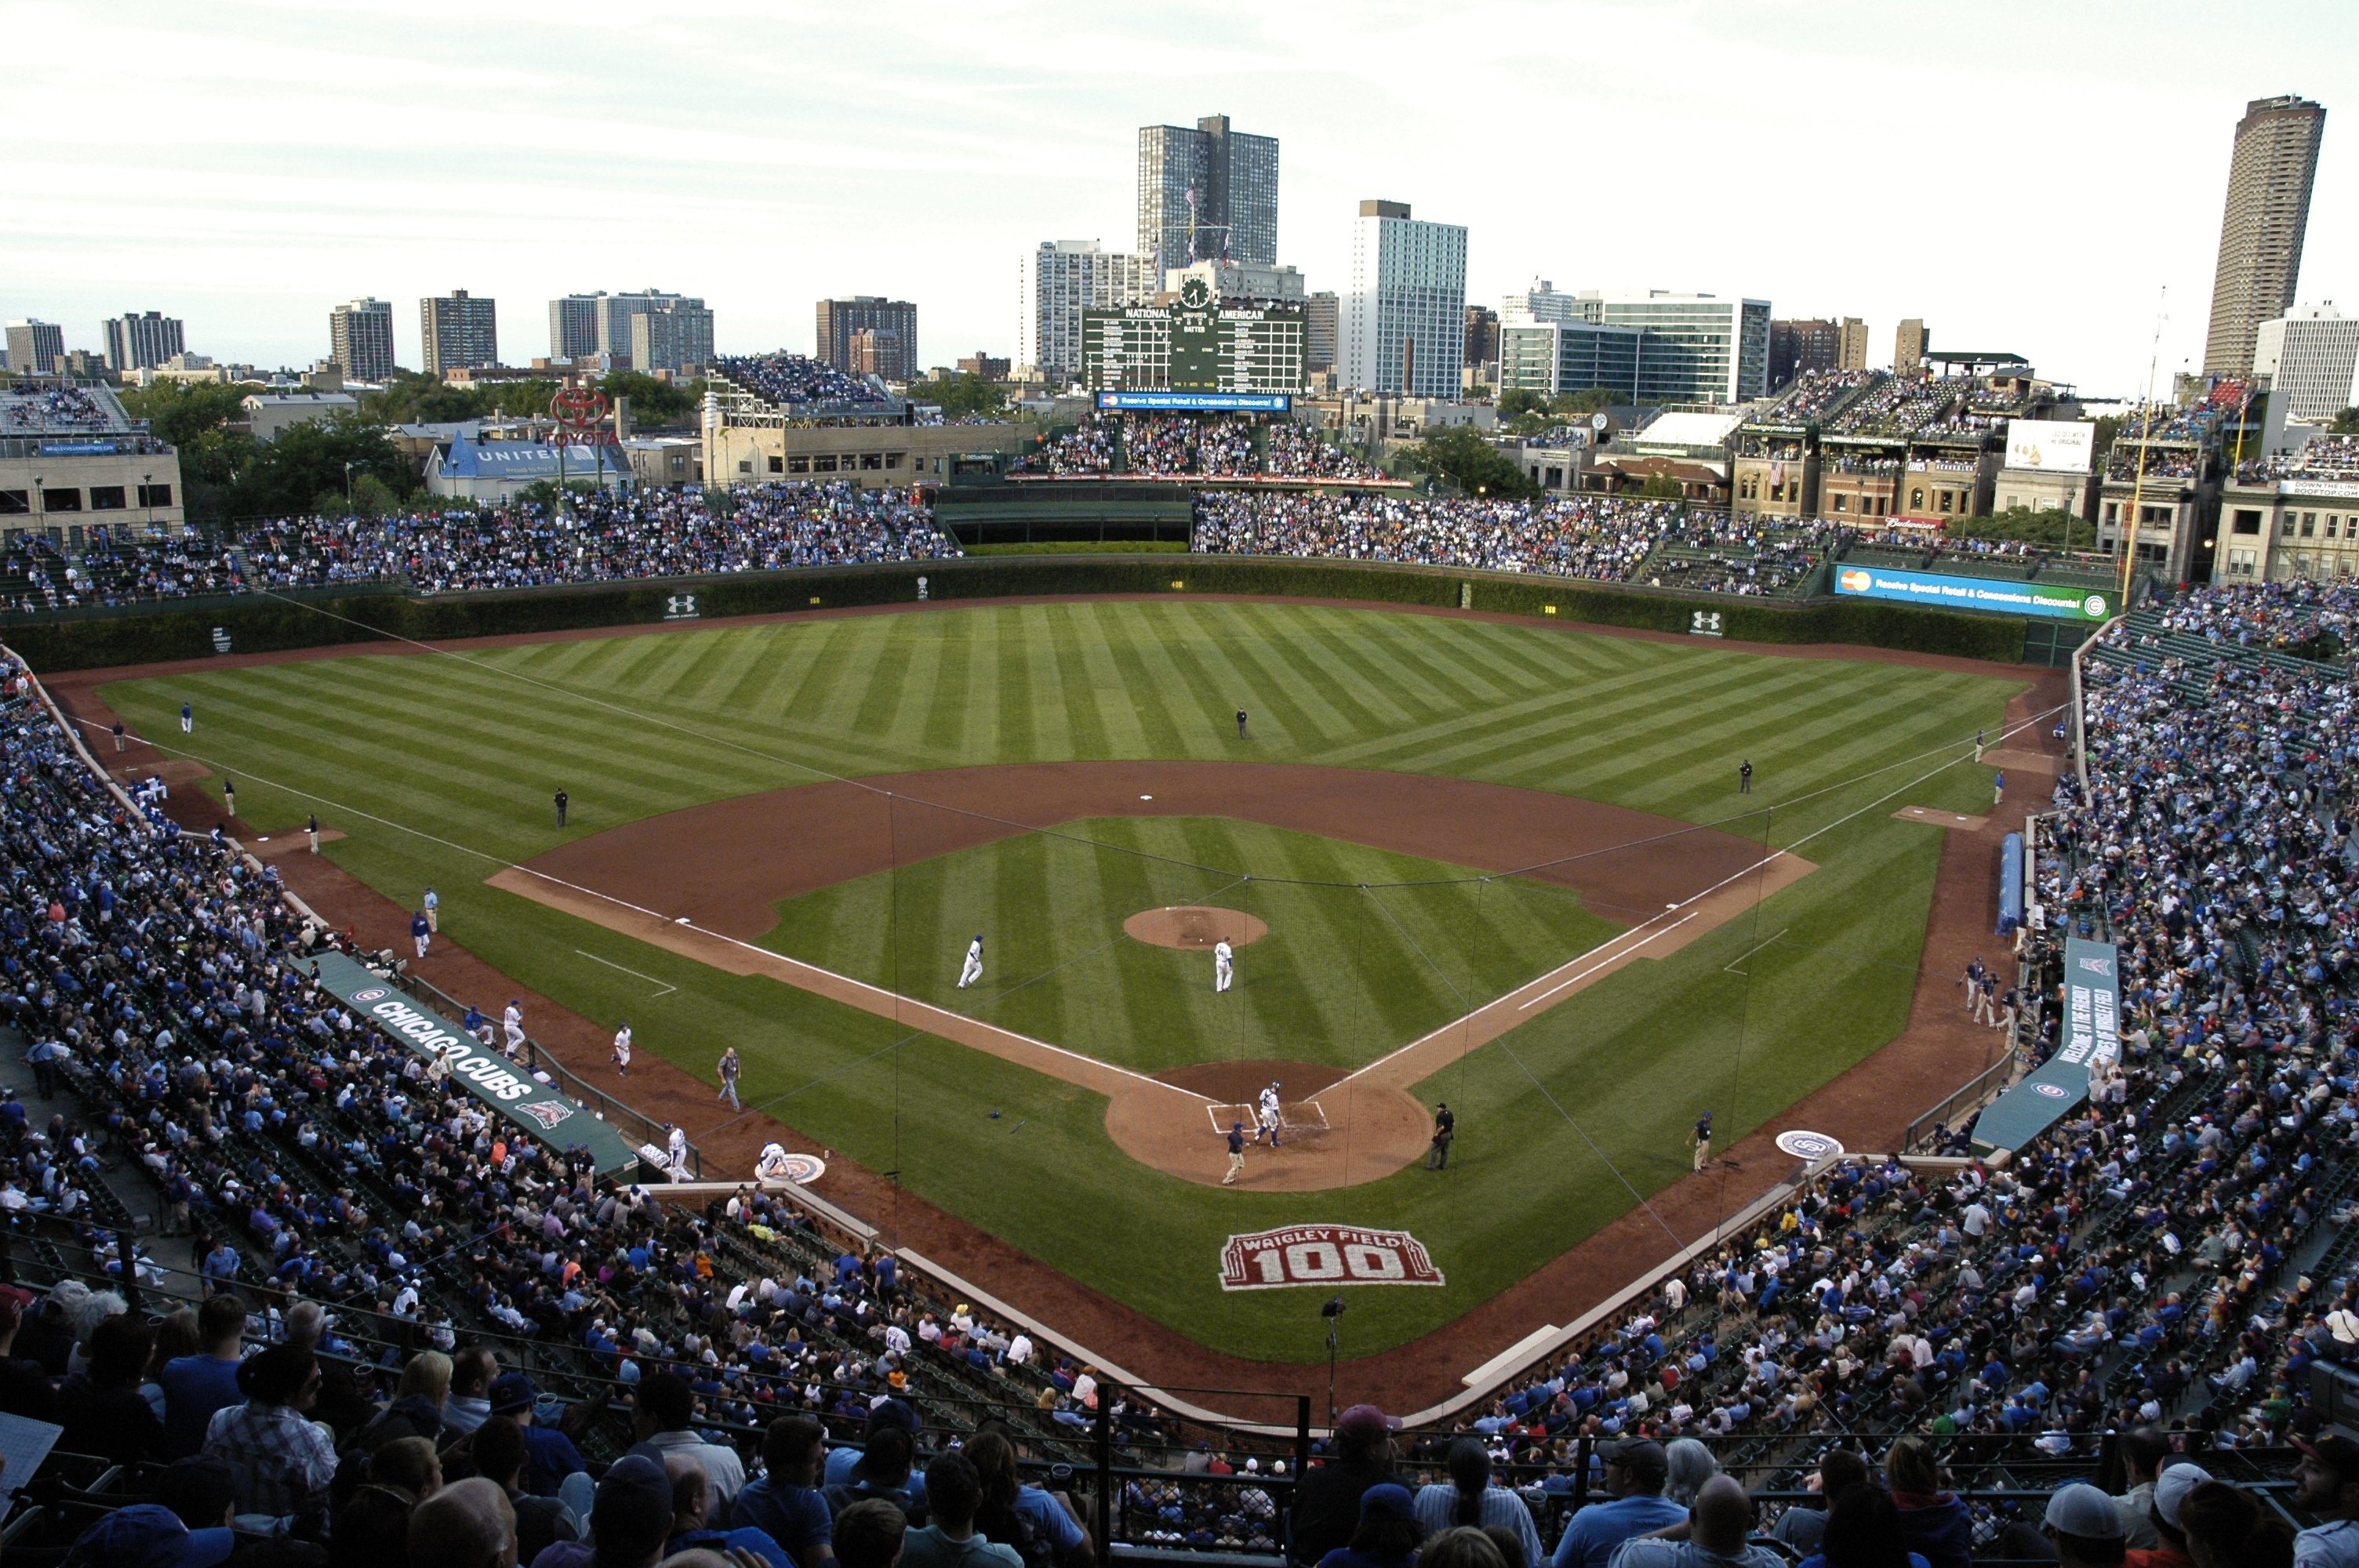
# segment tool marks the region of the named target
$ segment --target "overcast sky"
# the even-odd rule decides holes
[[[1539,275],[1564,287],[1662,287],[1768,297],[1778,315],[1861,315],[1884,362],[1898,318],[1924,316],[1937,347],[2012,350],[2093,395],[2142,387],[2164,287],[2161,374],[2200,357],[2233,128],[2247,98],[2299,92],[2330,109],[2299,294],[2359,308],[2359,122],[2333,89],[2359,65],[2359,5],[2305,3],[2244,10],[2183,4],[1586,3],[1037,5],[576,0],[563,7],[494,0],[111,0],[103,5],[0,2],[10,67],[0,180],[0,315],[62,321],[69,347],[99,347],[103,317],[148,308],[186,318],[190,348],[223,358],[301,365],[325,354],[330,306],[360,294],[392,299],[401,362],[418,364],[418,297],[461,287],[497,298],[503,359],[545,355],[550,296],[654,286],[705,297],[723,351],[811,348],[814,299],[861,291],[915,299],[924,362],[1013,348],[1020,253],[1045,238],[1093,238],[1133,249],[1136,127],[1216,113],[1281,141],[1280,254],[1318,288],[1345,287],[1355,201],[1382,195],[1469,229],[1470,300],[1484,303]]]

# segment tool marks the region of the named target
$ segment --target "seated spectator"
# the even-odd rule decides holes
[[[1924,1556],[1930,1568],[1968,1568],[1972,1546],[1972,1519],[1968,1509],[1954,1495],[1941,1488],[1939,1467],[1930,1446],[1919,1438],[1902,1438],[1887,1451],[1885,1463],[1886,1485],[1899,1511],[1903,1540],[1910,1551]]]
[[[155,1326],[124,1313],[105,1317],[92,1331],[89,1368],[68,1377],[59,1390],[63,1430],[57,1445],[70,1452],[97,1454],[127,1465],[158,1451],[163,1426],[138,1388],[156,1336]]]
[[[542,1550],[530,1568],[652,1568],[662,1557],[673,1521],[673,1488],[663,1464],[641,1453],[631,1453],[617,1460],[597,1482],[590,1514],[590,1541],[560,1541]]]
[[[1065,1568],[1081,1568],[1093,1558],[1089,1535],[1064,1504],[1043,1489],[1020,1483],[1016,1451],[1002,1422],[991,1422],[962,1449],[975,1466],[983,1492],[975,1520],[976,1529],[995,1542],[1015,1548],[1029,1568],[1060,1564]]]
[[[162,1450],[167,1458],[194,1453],[202,1445],[215,1412],[239,1403],[244,1397],[239,1381],[246,1314],[244,1303],[233,1292],[208,1297],[198,1311],[199,1353],[165,1365],[160,1377],[166,1400]]]
[[[2247,1492],[2228,1483],[2210,1481],[2194,1487],[2180,1504],[2180,1518],[2188,1554],[2196,1568],[2287,1568],[2295,1562],[2293,1533]],[[2311,1562],[2333,1562],[2333,1558],[2312,1555]]]
[[[1553,1568],[1607,1568],[1615,1549],[1624,1541],[1686,1521],[1689,1511],[1661,1496],[1668,1478],[1668,1458],[1662,1445],[1650,1439],[1632,1438],[1603,1446],[1600,1451],[1606,1465],[1605,1484],[1614,1501],[1591,1505],[1573,1515],[1559,1540],[1552,1560]]]
[[[408,1561],[422,1568],[514,1568],[519,1560],[516,1519],[506,1493],[494,1482],[479,1477],[458,1481],[421,1502],[409,1517],[407,1541]]]
[[[852,1505],[833,1519],[833,1532],[838,1562],[845,1568],[894,1568],[906,1536],[907,1519],[897,1508],[882,1499],[870,1499]]]
[[[1457,1526],[1479,1530],[1495,1526],[1512,1530],[1518,1540],[1525,1563],[1536,1563],[1541,1555],[1541,1545],[1527,1506],[1514,1492],[1492,1486],[1492,1461],[1487,1448],[1478,1439],[1461,1437],[1452,1443],[1447,1454],[1451,1482],[1426,1486],[1416,1493],[1414,1503],[1418,1521],[1430,1536]]]
[[[688,1454],[677,1454],[667,1456],[664,1468],[673,1486],[673,1518],[666,1555],[703,1549],[729,1557],[741,1552],[759,1560],[769,1568],[797,1568],[794,1561],[780,1544],[759,1527],[706,1528],[711,1500],[710,1477],[701,1464]]]
[[[2044,1515],[2045,1531],[2064,1568],[2111,1568],[2125,1562],[2121,1523],[2113,1499],[2093,1486],[2076,1483],[2058,1488],[2047,1505]]]
[[[1727,1476],[1715,1476],[1701,1487],[1689,1519],[1689,1540],[1678,1541],[1647,1537],[1625,1541],[1610,1558],[1613,1568],[1783,1568],[1784,1559],[1768,1548],[1747,1544],[1754,1514],[1751,1500],[1741,1485]]]
[[[410,1519],[418,1504],[441,1489],[441,1466],[432,1442],[426,1437],[411,1436],[390,1441],[369,1456],[366,1479],[335,1514],[329,1544],[339,1568],[403,1568],[410,1561],[408,1543]]]
[[[2323,1522],[2300,1531],[2295,1541],[2295,1560],[2300,1568],[2342,1568],[2359,1562],[2359,1443],[2340,1433],[2331,1433],[2314,1441],[2298,1440],[2302,1457],[2296,1472],[2297,1487],[2289,1501]]]
[[[741,1489],[729,1517],[732,1526],[763,1530],[793,1557],[799,1568],[818,1568],[833,1562],[832,1509],[816,1486],[825,1432],[816,1421],[784,1416],[769,1423],[763,1445],[764,1474]]]
[[[825,1502],[836,1515],[855,1503],[874,1498],[889,1502],[913,1521],[924,1516],[925,1509],[917,1502],[910,1480],[915,1452],[908,1433],[897,1423],[872,1430],[866,1445],[852,1472],[852,1479],[825,1487]]]
[[[693,1457],[705,1467],[713,1487],[712,1506],[725,1518],[745,1479],[743,1463],[733,1449],[709,1443],[690,1429],[694,1412],[694,1394],[684,1379],[670,1371],[658,1371],[644,1377],[633,1393],[633,1429],[638,1451],[666,1456],[678,1452]]]
[[[1869,1484],[1844,1487],[1828,1509],[1820,1551],[1805,1559],[1801,1568],[1929,1568],[1924,1556],[1903,1547],[1897,1508],[1883,1488]]]
[[[1320,1558],[1319,1568],[1405,1568],[1415,1560],[1426,1532],[1416,1518],[1414,1499],[1405,1487],[1391,1482],[1370,1487],[1359,1498],[1359,1523],[1347,1544]]]
[[[238,1543],[234,1531],[220,1527],[192,1531],[169,1509],[155,1504],[138,1504],[108,1512],[76,1539],[65,1561],[71,1568],[206,1568],[227,1561]]]
[[[529,1564],[542,1549],[558,1541],[574,1541],[578,1535],[571,1515],[555,1496],[534,1496],[521,1489],[519,1481],[527,1462],[527,1431],[507,1415],[496,1414],[477,1429],[469,1446],[469,1455],[479,1476],[498,1485],[508,1500],[515,1521],[518,1563]]]
[[[556,1428],[541,1426],[538,1421],[538,1390],[526,1374],[509,1372],[493,1382],[487,1401],[493,1413],[508,1417],[522,1429],[528,1455],[524,1473],[525,1489],[536,1497],[555,1498],[566,1476],[583,1471],[586,1465],[571,1438]]]
[[[1504,1527],[1474,1528],[1456,1525],[1428,1536],[1415,1559],[1418,1568],[1511,1568],[1515,1560],[1507,1554],[1523,1551],[1519,1532]]]
[[[1392,1435],[1401,1424],[1372,1404],[1360,1404],[1346,1409],[1337,1420],[1333,1436],[1334,1454],[1326,1464],[1305,1470],[1295,1490],[1288,1528],[1288,1555],[1292,1562],[1306,1568],[1347,1544],[1359,1527],[1361,1498],[1374,1486],[1399,1484]]]
[[[1790,1508],[1777,1519],[1771,1536],[1808,1556],[1814,1552],[1822,1538],[1831,1509],[1843,1493],[1853,1487],[1869,1484],[1872,1473],[1864,1456],[1847,1448],[1831,1448],[1821,1456],[1818,1469],[1805,1479],[1805,1488],[1819,1494],[1819,1508]]]
[[[316,1358],[307,1350],[278,1345],[260,1352],[237,1368],[236,1379],[245,1402],[216,1411],[208,1426],[202,1452],[228,1463],[239,1475],[237,1511],[270,1519],[324,1519],[328,1493],[339,1465],[332,1434],[303,1413],[316,1397],[320,1378]]]

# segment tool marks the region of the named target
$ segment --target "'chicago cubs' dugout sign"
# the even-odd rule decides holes
[[[599,1175],[610,1175],[638,1158],[611,1125],[518,1065],[511,1065],[436,1011],[403,993],[341,953],[327,950],[314,959],[315,973],[321,985],[400,1044],[429,1063],[448,1048],[454,1083],[473,1093],[490,1109],[560,1151],[576,1143],[588,1150]]]
[[[1221,1284],[1224,1291],[1348,1285],[1444,1285],[1444,1277],[1433,1265],[1423,1245],[1406,1232],[1324,1225],[1307,1225],[1230,1237],[1222,1253]]]

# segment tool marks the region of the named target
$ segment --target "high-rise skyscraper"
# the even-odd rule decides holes
[[[2295,302],[2307,221],[2325,112],[2319,103],[2291,95],[2250,101],[2236,131],[2220,239],[2203,365],[2206,373],[2242,377],[2251,373],[2258,323],[2285,315]]]
[[[818,300],[816,305],[815,356],[838,370],[855,374],[871,373],[864,365],[876,365],[873,373],[889,381],[908,381],[916,375],[918,363],[916,305],[875,295]],[[863,331],[874,334],[864,350],[855,355],[853,339]]]
[[[704,335],[703,358],[680,362],[705,363],[711,355],[711,313],[701,299],[652,289],[608,295],[603,291],[588,297],[592,309],[595,332],[594,347],[588,351],[605,356],[610,366],[650,372],[656,369],[679,368],[678,363],[652,366],[636,363],[634,356],[635,318],[654,309],[672,309],[683,324],[701,315]],[[658,328],[658,340],[666,330]]]
[[[1837,322],[1825,319],[1773,319],[1771,326],[1767,383],[1772,391],[1784,387],[1798,375],[1836,369],[1841,347],[1842,330]]]
[[[1343,384],[1364,391],[1455,400],[1460,396],[1464,330],[1464,292],[1468,231],[1462,226],[1413,220],[1408,203],[1364,200],[1353,228],[1352,287],[1339,303],[1339,374]]]
[[[1104,251],[1097,241],[1046,241],[1024,255],[1020,266],[1016,365],[1032,367],[1054,383],[1077,377],[1082,365],[1082,312],[1140,303],[1152,294],[1160,276],[1145,257]]]
[[[597,305],[603,293],[590,295],[573,295],[549,300],[549,353],[552,358],[570,360],[594,355],[597,351]]]
[[[123,317],[109,319],[102,324],[107,368],[117,373],[159,365],[185,351],[183,321],[150,310],[144,313],[126,312]]]
[[[61,327],[32,318],[8,323],[5,330],[9,368],[16,373],[58,374],[65,352]]]
[[[366,297],[337,307],[331,313],[331,360],[340,366],[347,381],[383,383],[389,380],[396,367],[391,303]]]
[[[498,362],[495,300],[472,297],[462,288],[449,296],[420,298],[424,373],[439,379],[453,369],[496,365]]]
[[[1144,126],[1138,134],[1137,254],[1148,262],[1154,278],[1203,258],[1266,266],[1276,265],[1278,180],[1278,139],[1233,132],[1224,114],[1202,117],[1193,130],[1169,125]]]
[[[1855,318],[1843,318],[1840,329],[1837,363],[1835,368],[1843,370],[1865,369],[1868,351],[1868,330],[1864,320]]]
[[[701,300],[673,296],[651,296],[644,308],[629,317],[631,368],[650,375],[663,371],[677,374],[701,373],[712,358],[712,313]]]
[[[2305,307],[2257,325],[2252,373],[2270,378],[2271,422],[2323,422],[2359,401],[2359,319],[2344,317],[2329,303]]]
[[[1337,295],[1331,290],[1309,294],[1305,299],[1305,370],[1310,372],[1327,372],[1335,369],[1338,352],[1339,303]]]
[[[1923,368],[1930,347],[1930,331],[1923,319],[1902,319],[1896,330],[1893,369],[1896,374],[1909,375]]]

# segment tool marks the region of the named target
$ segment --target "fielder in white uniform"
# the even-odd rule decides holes
[[[514,1059],[525,1045],[525,1034],[519,1000],[513,998],[504,1011],[503,1023],[506,1041],[506,1054]]]
[[[981,934],[976,934],[967,951],[961,977],[956,984],[960,989],[980,981],[983,977],[983,952],[984,939]]]
[[[1215,992],[1223,992],[1230,989],[1233,981],[1233,948],[1226,939],[1216,941],[1213,949],[1215,967]]]
[[[612,1058],[617,1066],[619,1076],[626,1077],[631,1058],[632,1044],[632,1032],[627,1022],[624,1022],[615,1033]]]
[[[771,1142],[765,1145],[758,1156],[756,1173],[758,1180],[786,1180],[788,1154],[781,1144]]]
[[[667,1152],[670,1180],[676,1184],[690,1179],[688,1168],[689,1150],[684,1131],[674,1124],[669,1130]]]
[[[1266,1139],[1272,1148],[1279,1146],[1280,1111],[1279,1092],[1280,1083],[1274,1082],[1260,1092],[1257,1119],[1259,1128],[1256,1137],[1256,1144]]]

